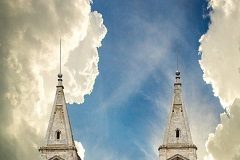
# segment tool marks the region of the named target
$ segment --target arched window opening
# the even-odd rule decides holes
[[[61,137],[61,131],[57,131],[56,134],[56,138],[58,141]]]
[[[176,129],[176,138],[179,138],[180,136],[180,130],[178,129]]]

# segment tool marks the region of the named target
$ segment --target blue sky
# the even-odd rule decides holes
[[[75,139],[80,140],[85,149],[85,160],[99,159],[110,160],[122,159],[127,160],[133,159],[146,160],[158,159],[157,154],[157,148],[162,142],[164,132],[168,115],[168,110],[171,104],[173,89],[174,75],[176,68],[176,55],[179,54],[180,71],[182,76],[184,101],[187,109],[190,121],[193,139],[200,145],[199,152],[202,156],[204,145],[204,139],[206,140],[208,134],[214,130],[219,120],[218,117],[222,110],[218,99],[212,95],[212,88],[203,81],[201,69],[198,62],[200,55],[198,55],[199,39],[207,30],[209,19],[206,15],[208,13],[207,9],[207,2],[204,0],[150,0],[146,1],[142,0],[123,0],[119,1],[113,0],[108,1],[104,0],[97,0],[93,2],[92,9],[101,13],[108,31],[106,36],[99,51],[100,55],[99,68],[100,73],[95,83],[93,91],[90,95],[85,97],[85,102],[79,107],[75,107],[76,104],[70,105],[69,112]],[[199,137],[200,133],[202,138],[193,138]],[[207,130],[202,133],[202,129]],[[195,133],[199,133],[198,137]],[[199,126],[194,125],[199,123]]]

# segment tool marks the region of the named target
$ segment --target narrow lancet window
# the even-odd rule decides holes
[[[59,140],[60,140],[61,133],[62,132],[58,131],[56,133],[56,139]]]
[[[176,138],[179,138],[180,136],[180,130],[178,129],[176,129]]]

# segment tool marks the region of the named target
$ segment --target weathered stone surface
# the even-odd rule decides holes
[[[60,160],[80,160],[80,158],[77,153],[77,150],[75,146],[72,134],[71,125],[68,116],[67,107],[65,99],[63,89],[62,80],[60,77],[58,80],[58,84],[56,92],[54,104],[52,110],[51,116],[49,122],[47,133],[46,135],[45,146],[40,147],[39,151],[41,152],[41,158],[44,160],[51,160],[57,158]]]
[[[168,160],[175,159],[174,157],[185,160],[195,160],[197,159],[197,155],[196,153],[197,147],[193,144],[187,116],[184,105],[183,106],[182,100],[181,93],[180,72],[176,72],[176,81],[174,84],[174,93],[172,106],[170,111],[169,118],[167,126],[163,144],[159,148],[159,154],[160,160]]]

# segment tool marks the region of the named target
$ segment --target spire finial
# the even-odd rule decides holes
[[[179,54],[178,52],[176,56],[177,58],[177,69],[175,75],[176,73],[176,81],[177,83],[180,78],[179,64]]]
[[[58,78],[61,79],[62,79],[62,75],[63,76],[61,72],[61,36],[60,38],[60,60],[59,71]]]
[[[178,57],[179,59],[178,55],[179,57],[179,53],[177,53],[177,72],[179,69],[179,65],[178,62],[179,64],[178,60],[179,61]]]
[[[60,38],[60,75],[61,73],[61,36]]]

